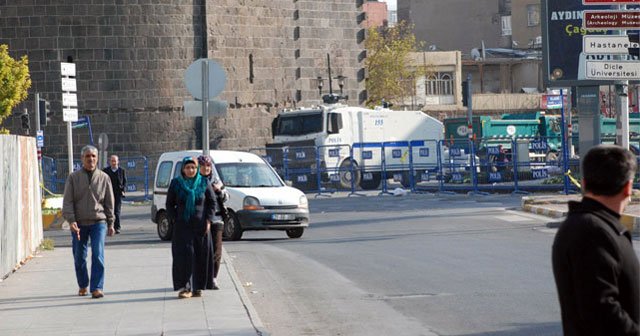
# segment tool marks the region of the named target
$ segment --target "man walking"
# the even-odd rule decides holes
[[[82,168],[69,175],[66,181],[63,200],[63,217],[69,223],[72,239],[72,247],[76,276],[79,289],[78,295],[87,296],[89,287],[93,298],[103,298],[104,270],[104,251],[105,235],[113,236],[114,230],[114,218],[113,214],[114,198],[110,179],[107,174],[97,168],[97,158],[98,152],[95,147],[87,145],[81,149]],[[86,261],[89,237],[91,242],[92,255],[90,284]]]
[[[552,252],[553,269],[560,303],[564,335],[640,335],[640,284],[638,260],[632,246],[631,234],[620,222],[620,215],[629,201],[633,180],[638,163],[631,152],[618,146],[601,145],[591,149],[584,158],[582,164],[582,184],[584,196],[581,202],[569,202],[569,214],[556,234]]]
[[[120,221],[120,217],[122,200],[127,183],[126,172],[124,168],[119,167],[119,157],[116,155],[111,155],[110,160],[110,167],[103,168],[103,170],[110,178],[114,196],[114,209],[115,221],[114,226],[116,234],[119,234],[121,229]]]

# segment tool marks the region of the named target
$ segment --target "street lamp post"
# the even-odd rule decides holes
[[[343,93],[343,88],[345,84],[346,77],[342,75],[338,75],[338,76],[334,78],[338,80],[338,84],[340,89],[340,95],[344,94]]]
[[[317,79],[317,85],[319,92],[320,97],[322,94],[323,82],[323,78],[320,76],[318,76]]]

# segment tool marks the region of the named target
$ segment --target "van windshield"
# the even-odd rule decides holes
[[[215,165],[219,175],[225,186],[232,187],[252,187],[256,188],[261,187],[279,187],[283,186],[282,182],[273,170],[267,165],[263,163],[248,163],[241,162],[237,163],[221,163]]]
[[[323,115],[321,111],[316,111],[318,112],[292,115],[279,115],[277,125],[274,131],[274,136],[281,135],[295,135],[293,136],[304,135],[314,133],[322,132],[323,128]]]

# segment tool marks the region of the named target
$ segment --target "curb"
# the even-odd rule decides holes
[[[549,209],[544,207],[545,204],[560,204],[565,202],[551,200],[547,201],[536,200],[534,197],[528,197],[526,196],[522,198],[521,206],[523,211],[554,218],[561,218],[566,217],[568,210],[557,210]],[[634,234],[640,234],[640,216],[636,216],[628,214],[622,214],[619,222]]]
[[[270,335],[266,330],[257,312],[253,306],[243,287],[241,282],[232,264],[231,259],[223,245],[222,250],[222,257],[223,263],[229,274],[235,288],[246,311],[250,321],[256,332],[256,335],[261,336],[268,336]]]

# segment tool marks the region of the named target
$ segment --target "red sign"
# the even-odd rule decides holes
[[[636,29],[640,29],[640,11],[620,10],[588,10],[590,11],[585,10],[583,18],[583,27],[587,29],[613,29],[617,30]]]
[[[583,5],[615,5],[634,4],[639,4],[640,0],[582,0]]]

